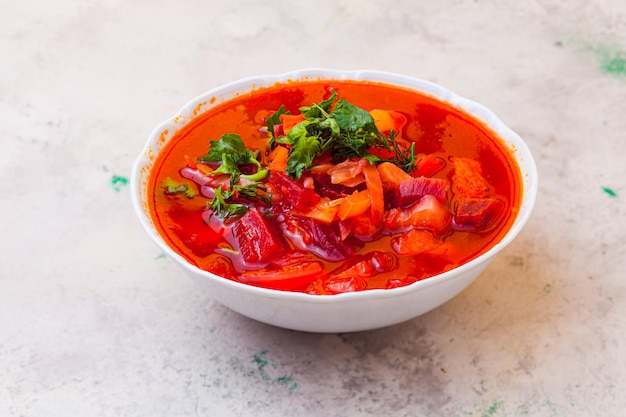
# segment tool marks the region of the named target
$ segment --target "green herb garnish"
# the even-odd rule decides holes
[[[209,175],[224,174],[228,174],[231,178],[231,188],[237,183],[240,177],[253,181],[258,181],[268,175],[268,171],[262,167],[260,163],[256,158],[256,153],[246,147],[239,134],[225,134],[217,141],[210,141],[210,148],[206,155],[202,156],[201,160],[207,162],[221,162],[221,165]],[[245,175],[241,173],[239,166],[253,164],[257,166],[257,173]]]
[[[221,187],[214,190],[215,194],[214,198],[206,206],[211,209],[222,219],[243,214],[248,211],[248,206],[235,200],[259,201],[271,206],[271,198],[267,193],[267,187],[260,181],[268,175],[268,170],[262,167],[261,163],[257,160],[257,153],[246,147],[239,134],[223,134],[218,141],[210,141],[210,148],[206,155],[199,158],[205,162],[221,162],[218,168],[208,175],[226,174],[230,176],[230,187],[226,191]],[[240,169],[241,166],[252,164],[258,168],[254,174],[243,174]],[[239,185],[240,179],[245,179],[251,182],[245,185]],[[276,123],[277,118],[272,123]]]
[[[272,140],[270,142],[270,146],[273,146],[274,132],[274,127],[281,124],[280,117],[283,114],[289,114],[285,111],[285,107],[283,104],[279,109],[266,119],[266,127],[268,132],[271,133]]]
[[[221,187],[214,190],[214,198],[209,202],[207,202],[207,207],[213,210],[220,218],[225,219],[232,216],[239,216],[245,214],[249,209],[245,204],[233,202],[235,198],[243,199],[251,201],[259,201],[271,206],[271,196],[267,194],[267,189],[263,183],[252,183],[247,185],[235,185],[231,190],[225,190]]]
[[[408,149],[404,153],[398,145],[395,139],[395,135],[393,131],[390,131],[390,137],[389,139],[392,144],[393,149],[395,153],[395,159],[389,160],[402,168],[405,172],[410,173],[416,167],[415,162],[416,164],[415,144],[416,143],[412,142]]]
[[[339,99],[335,91],[331,89],[331,97],[315,105],[299,107],[305,120],[296,125],[288,132],[286,136],[274,137],[273,126],[271,132],[273,142],[290,146],[286,172],[293,178],[300,178],[303,173],[312,166],[315,158],[326,152],[330,152],[336,160],[341,160],[357,157],[365,158],[373,164],[386,161],[393,162],[404,170],[409,172],[415,167],[415,150],[413,144],[405,152],[400,148],[393,135],[388,139],[381,134],[369,112],[350,103],[344,99]],[[394,153],[395,157],[388,159],[382,159],[368,152],[368,150],[376,147],[381,147]],[[284,110],[284,106],[277,113]]]
[[[271,205],[271,196],[267,192],[267,187],[263,183],[259,182],[255,182],[247,185],[235,185],[232,190],[235,191],[238,197],[251,201],[257,201],[262,202],[269,206]]]
[[[249,209],[244,204],[236,203],[229,203],[234,194],[234,192],[230,190],[223,191],[221,187],[214,189],[214,198],[209,202],[207,202],[207,207],[213,210],[221,219],[225,219],[231,216],[236,216],[245,214]]]
[[[324,100],[319,103],[308,106],[303,106],[299,108],[300,111],[305,118],[310,119],[315,118],[319,118],[324,116],[328,117],[328,113],[331,108],[333,103],[337,100],[338,96],[336,92],[331,88],[331,95],[328,99]]]

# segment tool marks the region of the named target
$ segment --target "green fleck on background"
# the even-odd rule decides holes
[[[626,78],[626,51],[619,46],[599,43],[595,44],[590,43],[583,46],[582,50],[590,52],[594,55],[600,70],[605,74],[620,78]]]
[[[128,184],[128,179],[124,177],[115,175],[113,175],[110,182],[113,188],[116,192],[119,192],[122,188]]]

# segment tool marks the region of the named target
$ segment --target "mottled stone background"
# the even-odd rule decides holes
[[[433,416],[622,416],[626,407],[626,6],[623,0],[390,1],[322,0],[311,2],[234,0],[230,1],[0,0],[0,196],[0,416]],[[132,212],[127,185],[131,166],[151,129],[198,93],[241,77],[311,67],[388,70],[434,81],[490,107],[527,141],[536,157],[541,179],[535,214],[522,234],[468,290],[440,308],[408,322],[376,331],[334,335],[306,334],[274,328],[245,318],[213,302],[149,241]]]

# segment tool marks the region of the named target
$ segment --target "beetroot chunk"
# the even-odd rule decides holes
[[[279,192],[282,197],[283,202],[301,211],[308,211],[319,202],[320,197],[314,190],[304,187],[302,183],[289,177],[287,174],[279,171],[271,171],[268,182]]]
[[[313,243],[320,248],[326,253],[326,258],[330,260],[334,258],[338,260],[344,258],[352,253],[351,249],[345,242],[344,243],[330,226],[323,224],[312,219],[304,219],[304,227],[311,235]]]
[[[467,230],[473,230],[482,229],[490,225],[495,218],[499,215],[503,208],[503,204],[500,200],[493,198],[464,198],[457,202],[453,221],[458,229]]]
[[[327,261],[338,261],[343,260],[349,255],[353,253],[352,248],[344,242],[330,226],[321,223],[309,218],[300,218],[288,216],[281,225],[284,236],[297,248],[301,250],[310,252]]]
[[[247,262],[264,262],[269,260],[276,255],[282,252],[283,248],[283,244],[276,230],[270,224],[267,218],[256,208],[251,208],[248,212],[241,217],[234,226],[233,231],[243,258]]]
[[[435,197],[441,202],[445,202],[448,183],[446,180],[437,178],[419,177],[414,177],[400,183],[395,193],[395,201],[391,203],[396,207],[408,207],[426,195],[431,195]]]

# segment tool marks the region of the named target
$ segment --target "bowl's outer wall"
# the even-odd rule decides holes
[[[270,295],[243,293],[235,288],[222,286],[186,269],[188,275],[202,288],[218,302],[245,316],[273,325],[294,330],[322,333],[353,332],[381,328],[409,320],[425,313],[448,301],[464,289],[481,273],[492,260],[488,260],[465,273],[456,275],[447,280],[440,280],[427,291],[411,292],[380,297],[370,297],[366,299],[345,299],[341,302],[327,303],[312,303],[300,298],[275,298]],[[374,290],[381,292],[388,290]]]
[[[534,205],[537,191],[537,170],[532,154],[522,139],[508,128],[489,110],[477,103],[462,98],[442,87],[429,82],[395,74],[375,71],[338,71],[322,69],[309,69],[273,76],[256,77],[238,81],[207,92],[190,101],[174,116],[157,127],[151,134],[133,169],[131,184],[131,195],[135,210],[145,230],[152,239],[168,256],[176,261],[215,300],[244,315],[263,322],[290,329],[314,332],[342,332],[372,329],[387,326],[413,318],[437,307],[455,296],[474,280],[486,267],[496,254],[512,241],[527,221]],[[193,266],[172,250],[158,234],[150,216],[147,185],[154,158],[176,132],[191,120],[211,107],[256,88],[296,79],[340,79],[367,80],[409,87],[460,107],[482,120],[502,137],[513,152],[521,170],[524,189],[521,210],[510,232],[488,252],[470,262],[444,274],[404,287],[391,290],[373,290],[333,296],[318,296],[263,289],[221,278]]]

